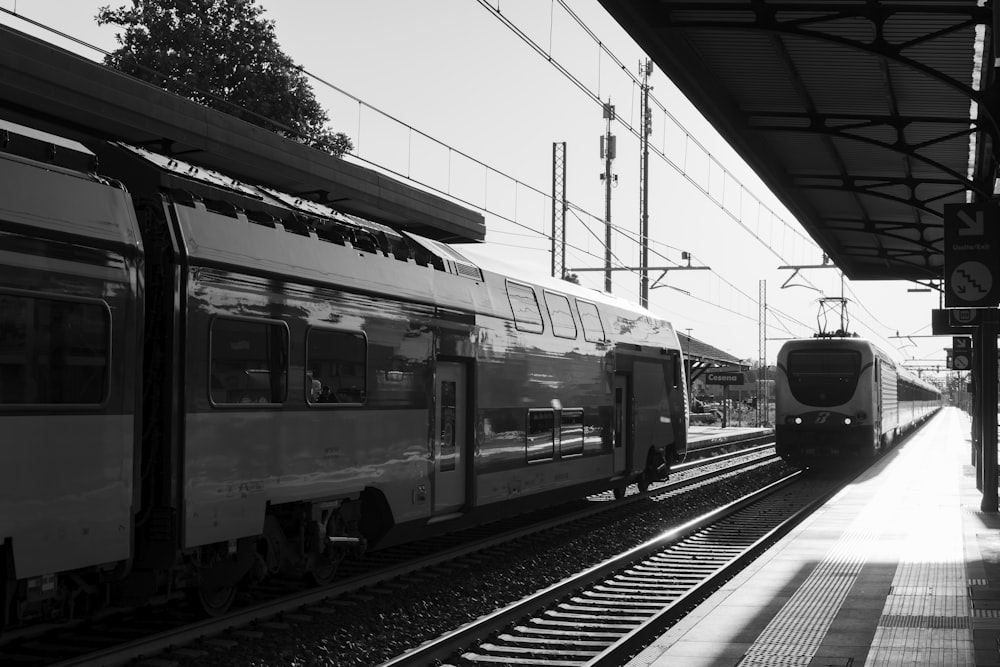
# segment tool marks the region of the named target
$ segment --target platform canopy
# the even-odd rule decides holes
[[[943,271],[943,206],[992,198],[997,165],[992,149],[998,140],[991,34],[991,7],[974,0],[924,1],[662,0],[599,0],[612,15],[771,188],[827,255],[852,279],[939,279]]]
[[[86,143],[87,137],[121,141],[211,169],[252,184],[265,184],[290,194],[318,202],[340,211],[434,239],[452,242],[475,242],[485,240],[484,215],[376,171],[279,136],[267,130],[199,104],[5,26],[0,26],[0,117]]]

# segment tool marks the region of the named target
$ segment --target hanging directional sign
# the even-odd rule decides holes
[[[942,309],[933,309],[931,313],[932,331],[932,335],[963,334],[968,333],[970,325],[963,323],[960,324],[953,322],[953,316],[960,309]]]
[[[970,370],[972,363],[972,338],[964,336],[957,336],[952,339],[953,343],[950,357],[951,363],[947,366],[953,370]]]
[[[964,335],[969,333],[971,329],[986,324],[1000,324],[1000,310],[993,308],[948,308],[932,310],[932,335]]]
[[[1000,305],[1000,207],[992,201],[972,204],[948,204],[944,206],[944,252],[945,306],[949,308],[966,308],[989,307]]]

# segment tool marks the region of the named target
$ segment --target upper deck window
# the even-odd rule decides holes
[[[584,338],[590,342],[605,342],[605,334],[597,306],[593,303],[577,299],[576,301],[584,333]]]
[[[260,320],[248,320],[220,317],[213,320],[211,328],[210,365],[210,395],[214,404],[275,404],[285,401],[287,390],[288,332],[284,323]]]
[[[575,339],[577,336],[577,329],[568,298],[563,295],[545,291],[544,297],[552,325],[553,335],[561,337]]]
[[[831,407],[845,403],[852,397],[856,389],[861,370],[861,355],[859,351],[846,349],[824,349],[822,350],[794,350],[789,353],[787,360],[787,370],[790,389],[794,397],[804,404],[817,407]]]
[[[536,333],[541,333],[544,329],[542,318],[535,291],[531,286],[507,281],[507,292],[513,313],[516,329],[527,332]]]
[[[109,309],[104,303],[7,294],[0,294],[0,405],[94,405],[104,402],[108,391],[111,319]]]
[[[339,404],[360,404],[365,402],[367,397],[367,340],[361,332],[342,331],[313,328],[308,332],[306,365],[307,371],[306,397],[310,403]]]

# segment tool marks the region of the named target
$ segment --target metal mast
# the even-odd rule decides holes
[[[757,425],[762,427],[765,423],[768,415],[767,406],[767,388],[766,339],[766,280],[759,280],[759,360],[757,402],[756,411]]]
[[[611,134],[611,124],[615,116],[614,106],[609,102],[604,105],[603,116],[606,122],[606,132],[601,138],[601,156],[605,162],[605,170],[600,176],[605,185],[605,291],[610,294],[612,290],[611,251],[611,192],[612,186],[617,180],[617,176],[612,174],[611,167],[616,151],[616,143],[615,136]]]
[[[652,62],[647,59],[645,63],[639,62],[640,73],[643,77],[641,109],[641,150],[640,173],[640,271],[641,275],[640,292],[640,302],[643,307],[648,307],[649,278],[648,273],[648,240],[649,236],[648,209],[648,179],[649,137],[651,133],[651,117],[649,105],[649,92],[651,88],[648,84],[648,79],[652,71]]]
[[[552,224],[551,275],[561,279],[565,277],[565,248],[566,213],[567,209],[565,188],[566,180],[566,142],[553,142],[552,189]]]

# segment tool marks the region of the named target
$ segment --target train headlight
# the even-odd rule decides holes
[[[844,419],[844,423],[845,425],[849,425],[853,423],[852,422],[853,420],[849,417],[845,417]]]
[[[794,423],[798,425],[802,424],[802,420],[803,421],[801,417],[794,417]]]

